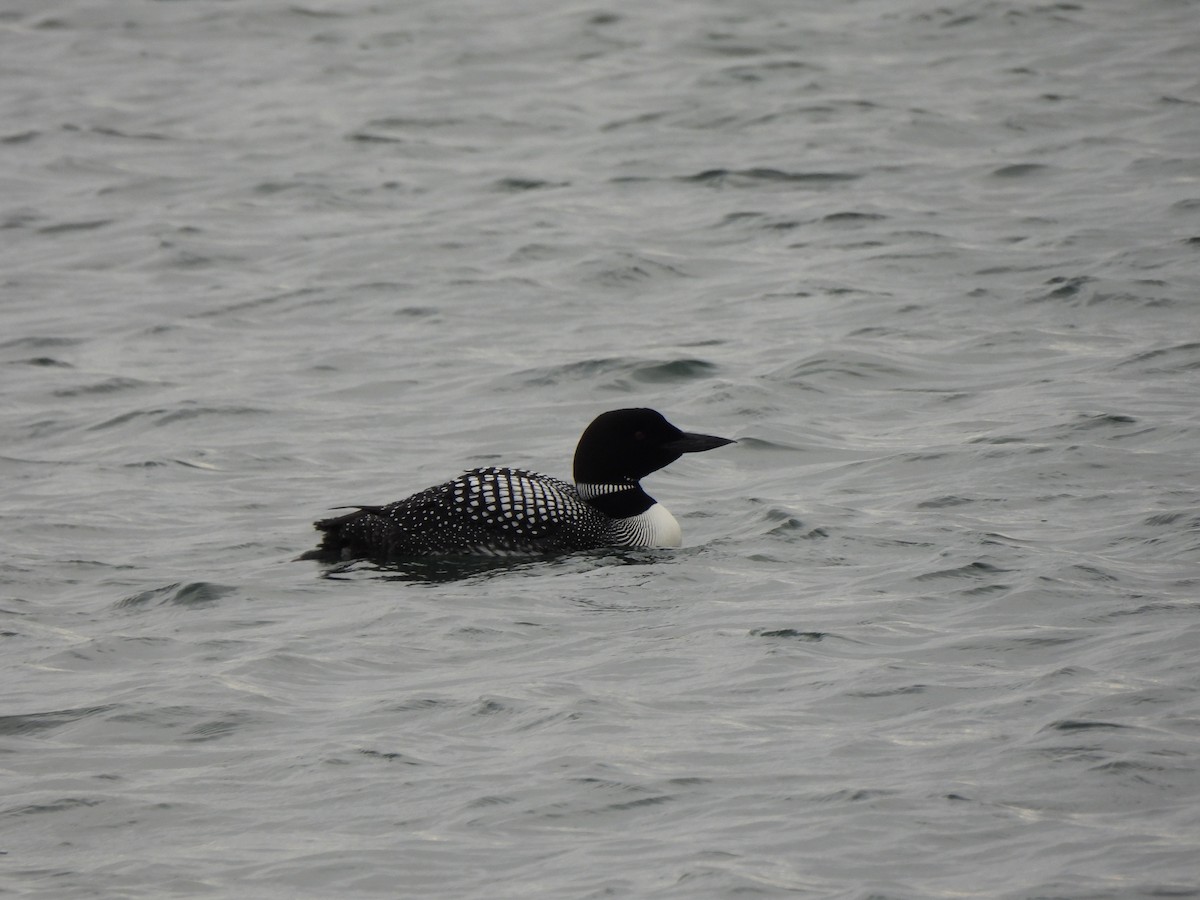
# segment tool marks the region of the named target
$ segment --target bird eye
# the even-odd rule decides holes
[[[634,437],[636,441],[643,441],[645,438],[645,433],[640,430],[635,432]]]

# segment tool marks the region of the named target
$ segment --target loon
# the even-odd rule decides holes
[[[653,409],[616,409],[599,415],[581,435],[574,458],[574,484],[520,469],[491,467],[471,469],[455,479],[384,506],[354,506],[349,514],[317,521],[313,526],[322,533],[321,545],[298,558],[330,562],[366,559],[387,563],[416,557],[541,555],[605,548],[665,548],[682,546],[681,528],[673,516],[642,489],[639,479],[674,462],[684,453],[706,451],[735,442],[731,439],[681,431]]]

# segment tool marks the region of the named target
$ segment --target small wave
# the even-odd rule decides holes
[[[1141,352],[1118,363],[1117,367],[1134,366],[1141,367],[1146,374],[1163,374],[1188,372],[1200,369],[1200,342],[1188,342],[1167,347]]]
[[[642,283],[659,279],[671,279],[688,277],[688,273],[676,266],[631,253],[622,253],[611,259],[593,259],[585,260],[576,267],[580,270],[578,276],[581,281],[605,287],[616,287],[625,288],[632,284]]]
[[[783,628],[781,629],[754,629],[750,631],[750,636],[774,639],[782,639],[809,642],[818,642],[830,636],[828,632],[812,631],[803,631],[791,628]]]
[[[27,365],[36,367],[59,368],[74,368],[73,364],[48,356],[40,356],[24,359],[14,360],[9,363],[11,365]]]
[[[116,608],[134,608],[150,606],[176,605],[196,608],[210,606],[222,598],[236,592],[237,588],[208,582],[193,582],[189,583],[174,583],[126,597],[115,604]]]
[[[945,495],[929,500],[923,501],[917,504],[917,508],[938,509],[966,505],[977,502],[976,500],[956,495]]]
[[[190,314],[187,318],[196,319],[204,319],[217,318],[243,312],[270,309],[282,312],[290,312],[312,306],[317,306],[328,302],[328,295],[323,291],[313,288],[301,288],[279,292],[273,292],[246,300],[205,308]],[[387,290],[394,289],[394,285],[386,284],[382,286]]]
[[[0,716],[0,735],[16,735],[36,733],[51,730],[87,718],[105,713],[113,709],[112,705],[93,706],[54,710],[40,712]]]
[[[568,186],[566,182],[554,182],[533,178],[525,178],[510,176],[495,181],[492,186],[495,190],[505,193],[521,193],[529,191]]]
[[[12,817],[62,811],[97,806],[103,801],[99,799],[76,797],[68,797],[47,803],[29,804],[9,809],[4,812],[5,817]]]
[[[352,14],[349,11],[337,9],[316,8],[309,6],[304,6],[297,4],[293,4],[288,7],[289,14],[304,17],[318,19],[334,19],[347,18]]]
[[[822,222],[833,224],[861,224],[885,220],[890,217],[884,214],[855,211],[851,210],[827,214],[822,218]]]
[[[122,377],[110,377],[94,383],[71,388],[56,389],[53,393],[55,397],[68,398],[100,394],[107,394],[127,390],[150,386],[149,382],[134,378]]]
[[[13,145],[28,143],[36,139],[41,136],[42,132],[35,130],[28,130],[5,135],[0,138],[0,144]]]
[[[712,378],[719,370],[718,365],[696,357],[672,359],[650,360],[621,357],[608,357],[524,370],[508,377],[514,382],[507,390],[525,390],[531,387],[541,387],[575,383],[583,383],[599,388],[627,388],[630,383],[643,384],[672,384]]]
[[[862,174],[847,172],[828,171],[808,172],[791,172],[765,167],[756,167],[744,169],[715,168],[684,176],[678,176],[677,180],[688,183],[697,183],[720,187],[742,188],[760,186],[764,184],[785,184],[822,187],[860,179]]]
[[[207,416],[238,416],[264,414],[265,410],[252,407],[233,406],[227,407],[185,406],[181,408],[170,409],[159,408],[130,411],[90,426],[88,431],[98,431],[121,426],[140,419],[149,419],[154,426],[162,426]]]
[[[43,235],[51,235],[79,231],[90,231],[104,227],[112,223],[112,219],[101,219],[72,222],[67,222],[41,227],[36,232]]]
[[[224,717],[205,721],[186,729],[182,735],[182,739],[191,743],[201,743],[225,738],[243,729],[252,719],[249,715],[224,714]]]
[[[11,348],[30,349],[59,348],[77,346],[85,342],[82,338],[67,338],[55,336],[29,336],[0,342],[0,351]]]
[[[1131,726],[1111,722],[1069,719],[1065,719],[1049,724],[1044,730],[1049,730],[1069,732],[1074,732],[1096,730],[1107,730],[1126,729]]]
[[[1177,305],[1181,300],[1165,293],[1167,286],[1164,282],[1153,279],[1130,280],[1126,281],[1101,280],[1091,276],[1081,275],[1077,276],[1057,276],[1048,280],[1045,285],[1050,290],[1044,290],[1030,298],[1029,303],[1060,303],[1065,305],[1086,307],[1112,305],[1123,307],[1140,307],[1159,308]]]
[[[405,754],[397,752],[386,752],[360,748],[357,752],[361,755],[368,758],[380,760],[389,763],[393,763],[411,766],[427,765],[425,762],[411,757]]]
[[[808,79],[815,73],[821,71],[817,66],[798,60],[773,60],[756,64],[739,64],[726,67],[718,72],[715,79],[705,79],[706,82],[727,81],[742,83],[754,83],[767,81],[782,82],[793,82],[798,77]]]
[[[952,578],[969,578],[976,579],[1010,571],[981,561],[977,561],[960,567],[932,571],[916,576],[915,580],[919,582]]]
[[[914,375],[911,371],[890,358],[847,350],[838,354],[817,354],[778,368],[766,376],[768,380],[810,386],[812,382],[825,382],[838,383],[850,379],[878,380],[891,382],[897,377]]]
[[[1008,165],[996,169],[991,172],[992,177],[1001,178],[1020,178],[1043,174],[1052,167],[1042,164],[1025,163]]]
[[[1154,514],[1143,520],[1143,524],[1152,527],[1174,526],[1181,525],[1186,529],[1195,530],[1200,530],[1200,517],[1195,510],[1188,509]]]

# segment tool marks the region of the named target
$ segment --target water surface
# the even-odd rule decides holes
[[[1116,898],[1200,895],[1200,701],[1197,694],[1200,396],[1200,91],[1195,2],[1019,3],[811,2],[268,4],[67,0],[3,13],[0,401],[4,770],[0,886],[19,897],[545,897]],[[599,554],[471,569],[327,569],[292,560],[316,540],[309,523],[335,505],[391,501],[477,465],[512,464],[567,477],[577,435],[598,411],[651,405],[685,428],[740,438],[738,446],[682,460],[645,483],[684,525],[682,551]]]

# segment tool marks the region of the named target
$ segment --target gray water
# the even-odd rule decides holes
[[[1200,4],[1187,0],[933,3],[928,0],[667,0],[657,3],[66,0],[8,5],[0,15],[0,470],[3,474],[0,892],[12,897],[831,898],[1105,898],[1200,897],[1200,27]],[[338,504],[389,502],[476,465],[511,464],[566,477],[578,433],[602,409],[653,406],[684,428],[740,438],[738,445],[680,460],[645,484],[683,523],[682,551],[586,555],[471,570],[327,568],[292,560],[316,541],[310,523]]]

